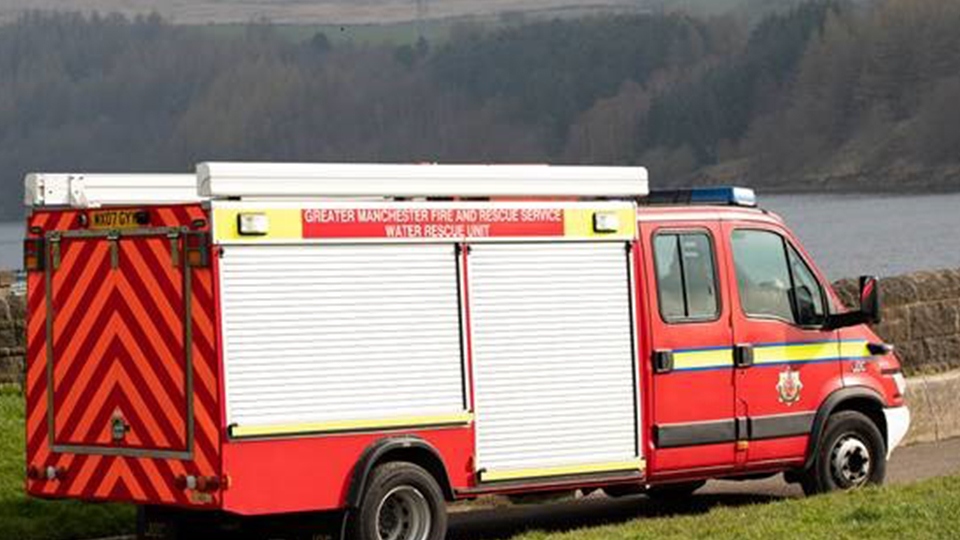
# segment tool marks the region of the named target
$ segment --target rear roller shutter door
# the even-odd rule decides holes
[[[458,274],[453,245],[382,246],[344,246],[331,245],[261,246],[227,246],[221,264],[221,288],[228,419],[238,436],[303,431],[328,431],[409,425],[455,423],[466,420],[462,373]]]
[[[470,300],[476,400],[478,469],[482,480],[639,468],[635,369],[633,354],[628,258],[624,243],[560,244],[474,245],[469,256]]]

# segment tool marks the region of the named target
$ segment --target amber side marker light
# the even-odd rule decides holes
[[[40,468],[34,465],[32,465],[27,468],[27,478],[36,481],[52,481],[63,480],[66,476],[66,468],[49,466],[43,469]]]
[[[188,267],[208,267],[210,264],[210,250],[211,238],[208,232],[187,232],[184,237],[185,255]]]
[[[23,262],[23,266],[26,271],[43,271],[45,268],[45,259],[44,255],[46,241],[42,238],[32,238],[24,240]]]

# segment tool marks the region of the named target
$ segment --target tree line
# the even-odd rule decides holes
[[[0,172],[0,218],[18,218],[20,182],[27,171],[189,171],[197,161],[214,160],[520,162],[642,164],[650,167],[658,185],[720,181],[784,187],[894,188],[913,184],[956,189],[960,157],[960,109],[953,104],[960,92],[960,4],[947,0],[890,0],[866,4],[829,0],[805,3],[754,22],[736,14],[697,17],[675,12],[603,16],[532,22],[500,28],[461,24],[445,42],[397,46],[333,42],[321,33],[306,41],[292,41],[270,23],[250,23],[242,34],[225,36],[204,27],[170,25],[158,16],[133,17],[32,12],[0,28]]]

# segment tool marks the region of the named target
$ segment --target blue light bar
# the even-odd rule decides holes
[[[726,186],[724,187],[716,187],[670,190],[655,190],[651,192],[646,202],[650,204],[684,205],[693,204],[727,205],[749,207],[757,207],[756,195],[753,189],[740,187]]]
[[[739,187],[716,187],[714,188],[697,188],[691,190],[691,202],[696,203],[723,203],[740,206],[746,206],[755,207],[757,204],[755,192],[752,189]]]

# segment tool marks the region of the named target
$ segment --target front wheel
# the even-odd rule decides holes
[[[403,462],[391,462],[379,466],[373,471],[368,488],[359,507],[350,518],[349,537],[355,540],[443,540],[446,534],[447,520],[445,501],[437,481],[424,469],[414,464]]]
[[[882,434],[872,420],[863,414],[855,411],[843,411],[833,415],[828,419],[821,444],[812,466],[800,474],[800,483],[806,495],[811,495],[833,491],[856,489],[864,486],[882,484],[885,476],[886,462],[886,449]]]

